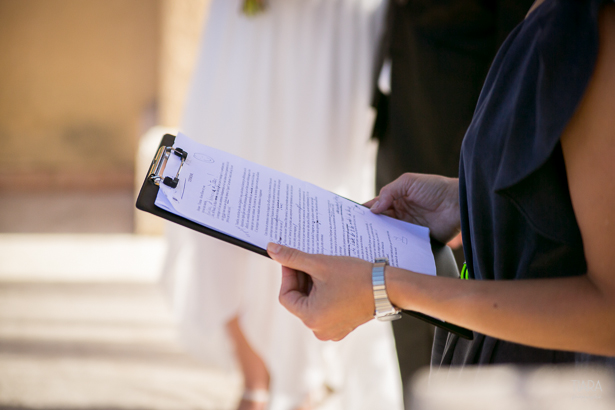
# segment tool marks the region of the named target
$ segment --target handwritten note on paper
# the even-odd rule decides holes
[[[435,275],[435,264],[429,241],[429,229],[372,213],[365,207],[316,186],[271,169],[195,142],[180,133],[173,146],[181,148],[189,154],[180,176],[180,182],[175,189],[161,183],[155,205],[161,208],[213,229],[263,248],[270,242],[275,242],[311,253],[357,257],[371,262],[378,257],[388,257],[391,265],[422,273]],[[179,156],[171,155],[163,175],[174,177],[180,162]]]

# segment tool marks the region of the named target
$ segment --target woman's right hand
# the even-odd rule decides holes
[[[406,173],[394,181],[382,188],[378,196],[364,204],[377,214],[381,213],[397,219],[428,227],[433,238],[445,244],[460,232],[460,219],[459,200],[458,179],[433,175]]]

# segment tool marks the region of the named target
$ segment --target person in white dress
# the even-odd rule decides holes
[[[249,18],[242,10],[243,0],[212,0],[180,130],[194,140],[273,168],[358,201],[373,197],[374,148],[368,140],[374,115],[369,109],[373,55],[379,39],[383,15],[381,0],[269,0],[265,11]],[[397,410],[403,408],[397,360],[390,324],[374,322],[359,329],[339,343],[321,342],[297,319],[278,304],[281,270],[271,260],[170,223],[167,230],[169,247],[163,278],[179,324],[180,338],[187,350],[207,363],[228,368],[238,364],[244,375],[245,394],[238,408],[284,410],[304,408],[378,409]]]

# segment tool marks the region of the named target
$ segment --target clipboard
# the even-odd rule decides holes
[[[142,186],[137,199],[136,204],[137,209],[147,212],[199,232],[232,244],[266,257],[269,257],[265,249],[261,248],[249,243],[196,223],[180,216],[157,207],[155,204],[159,189],[159,183],[166,183],[170,186],[176,185],[181,171],[181,165],[176,175],[175,180],[165,181],[161,176],[170,155],[178,155],[173,148],[175,136],[169,134],[165,134],[162,139]]]
[[[155,204],[161,182],[172,187],[177,186],[183,165],[188,154],[179,148],[172,148],[176,137],[166,133],[163,137],[139,192],[136,203],[137,209],[144,211],[201,233],[205,234],[263,256],[270,258],[265,249],[215,230],[209,228],[158,207]],[[447,246],[431,240],[431,246],[435,259],[437,276],[460,277],[451,250]],[[402,310],[403,313],[413,316],[469,340],[473,340],[473,331],[447,322],[442,321],[419,312]],[[162,178],[167,162],[171,155],[176,155],[182,159],[175,178],[168,177]]]

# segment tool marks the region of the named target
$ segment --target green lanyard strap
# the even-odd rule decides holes
[[[468,271],[466,262],[464,262],[460,275],[460,279],[468,280],[469,279],[468,275]]]

